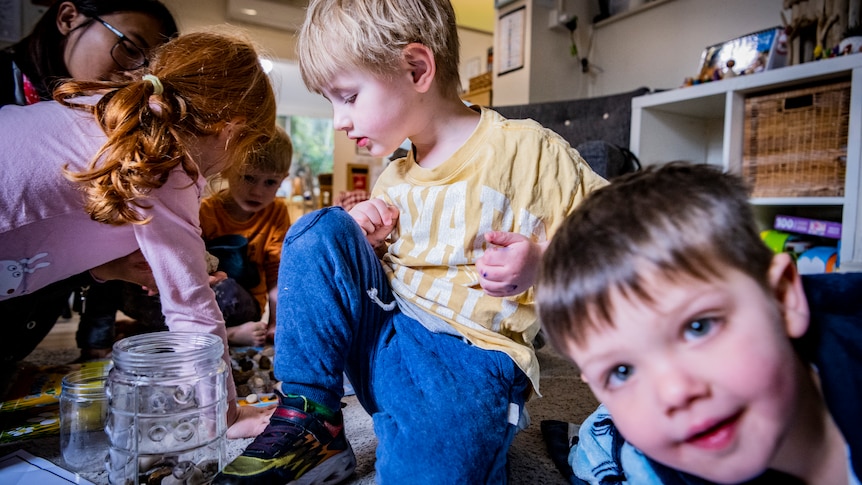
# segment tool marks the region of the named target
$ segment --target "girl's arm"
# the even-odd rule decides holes
[[[223,355],[227,368],[231,369],[225,326],[222,315],[209,284],[205,254],[205,245],[200,235],[199,216],[200,194],[206,181],[201,177],[196,181],[191,180],[181,168],[172,171],[165,185],[151,192],[150,197],[143,202],[149,206],[145,214],[152,217],[149,223],[135,226],[135,234],[142,252],[150,264],[159,292],[166,323],[171,331],[189,331],[215,334],[221,338],[224,346]],[[250,437],[260,433],[266,426],[264,414],[271,413],[271,409],[261,408],[240,412],[236,403],[236,390],[232,375],[228,370],[226,380],[228,407],[227,420],[229,437]]]

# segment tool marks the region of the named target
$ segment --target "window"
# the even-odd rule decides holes
[[[292,174],[304,169],[310,171],[311,175],[315,177],[320,174],[333,172],[334,133],[331,118],[316,118],[300,116],[280,117],[278,121],[290,135],[294,150],[294,160],[291,172]]]
[[[333,170],[334,132],[331,118],[320,118],[300,116],[278,116],[277,121],[290,135],[293,146],[293,160],[289,176],[283,183],[278,195],[292,197],[298,197],[304,200],[310,200],[319,188],[318,176],[322,174],[331,174]]]

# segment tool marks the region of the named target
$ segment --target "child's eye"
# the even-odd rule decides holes
[[[357,96],[355,95],[356,94],[345,97],[344,100],[345,104],[351,104],[355,102]]]
[[[276,180],[270,179],[268,179],[264,182],[267,187],[279,186],[280,184],[280,182]]]
[[[626,364],[618,364],[609,371],[606,381],[607,387],[615,387],[620,385],[629,379],[632,375],[634,371],[634,367]]]
[[[713,331],[717,323],[716,319],[707,317],[704,317],[687,323],[683,330],[684,337],[688,340],[698,339],[708,335]]]
[[[250,175],[244,175],[243,178],[244,183],[253,184],[255,183],[255,177]]]

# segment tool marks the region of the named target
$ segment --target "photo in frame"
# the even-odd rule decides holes
[[[787,45],[786,36],[783,29],[779,27],[774,27],[742,36],[738,38],[706,47],[702,54],[699,65],[698,73],[694,80],[701,82],[708,82],[722,79],[731,76],[745,75],[785,66],[787,57]],[[727,65],[732,60],[732,66]]]
[[[348,191],[357,190],[363,190],[370,191],[369,182],[369,166],[362,164],[347,164],[347,187]]]

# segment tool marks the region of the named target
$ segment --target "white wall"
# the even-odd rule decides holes
[[[580,53],[601,70],[594,68],[587,74],[582,73],[580,66],[569,54],[569,32],[559,27],[550,27],[549,17],[552,10],[557,9],[559,0],[519,0],[498,11],[498,16],[521,6],[527,6],[528,25],[526,63],[526,69],[494,78],[494,105],[509,105],[602,96],[628,91],[644,86],[654,89],[668,89],[680,86],[685,78],[696,74],[701,53],[705,47],[763,29],[781,24],[782,0],[672,0],[595,28],[591,21],[598,12],[597,0],[563,0],[563,7],[567,14],[580,17],[576,35]]]
[[[531,19],[533,15],[533,3],[528,0],[518,0],[497,11],[498,20],[494,35],[494,43],[495,47],[493,72],[492,101],[494,105],[511,105],[526,104],[530,102],[531,51],[533,31]],[[506,73],[500,77],[499,72],[500,61],[503,51],[500,47],[501,38],[499,26],[499,18],[523,7],[525,8],[526,22],[524,36],[525,40],[524,59],[524,68]]]
[[[686,77],[696,75],[701,54],[705,47],[770,27],[781,25],[782,0],[674,0],[596,29],[594,38],[593,61],[605,71],[589,78],[589,97],[598,96],[628,91],[643,86],[655,89],[666,89],[679,87]]]
[[[595,14],[590,9],[598,0],[587,2],[580,0],[569,0],[561,2],[536,0],[534,4],[534,14],[531,22],[532,30],[530,81],[530,103],[587,97],[589,93],[578,57],[571,56],[571,43],[569,31],[559,23],[560,11],[565,18],[579,17],[575,34],[580,56],[586,55],[582,50],[586,49],[591,20]],[[558,9],[560,2],[563,8]]]
[[[234,20],[228,20],[227,15],[227,0],[161,0],[176,17],[181,32],[190,32],[225,24],[230,24],[241,28],[246,31],[254,42],[259,46],[261,51],[269,57],[277,59],[296,59],[296,38],[294,32],[261,26]],[[267,13],[261,12],[262,16]]]
[[[330,103],[320,95],[308,91],[301,79],[298,62],[289,60],[273,60],[273,70],[269,73],[277,99],[277,111],[278,115],[315,117],[319,118],[327,118],[332,116],[332,109]]]
[[[459,71],[463,90],[468,91],[470,78],[487,72],[487,51],[493,44],[493,34],[469,29],[459,29],[460,53],[460,67]]]

